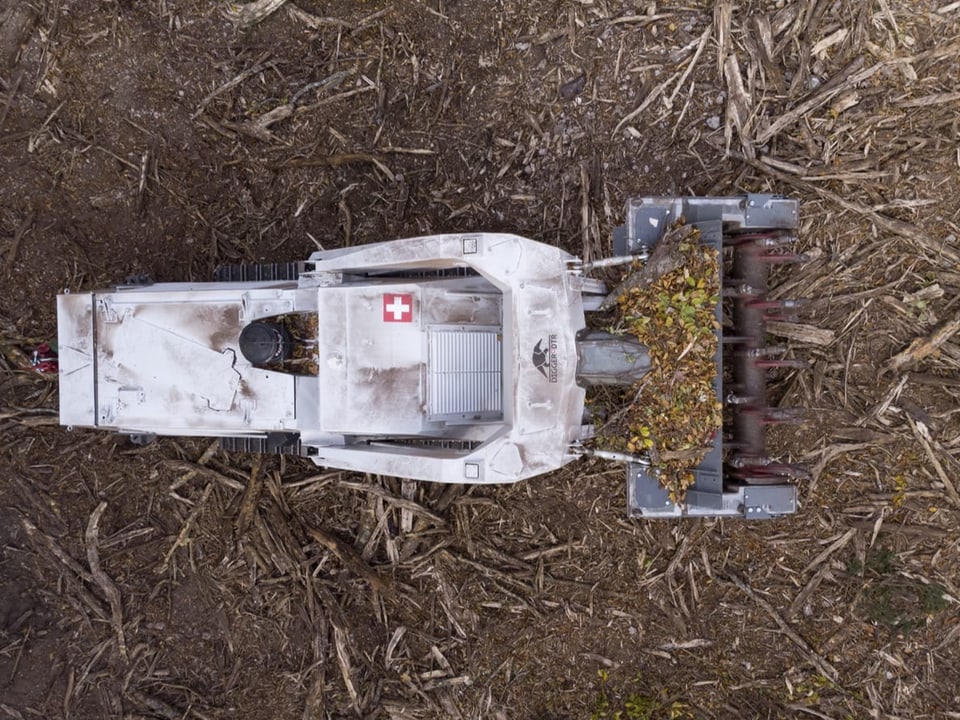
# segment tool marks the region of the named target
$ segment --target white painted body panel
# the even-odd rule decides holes
[[[422,405],[425,358],[424,339],[420,319],[420,299],[416,284],[390,285],[351,285],[323,288],[318,291],[318,312],[323,319],[319,327],[319,379],[321,387],[339,389],[326,395],[321,407],[320,422],[321,430],[332,433],[373,435],[386,434],[417,434],[423,430],[424,415]],[[383,322],[384,294],[410,296],[413,300],[410,322]]]
[[[303,453],[325,466],[444,482],[513,482],[557,468],[576,457],[571,447],[593,428],[582,425],[584,390],[577,386],[575,335],[584,326],[583,279],[569,267],[577,259],[556,248],[512,235],[482,233],[422,237],[318,253],[311,256],[297,282],[165,284],[59,297],[62,424],[134,433],[264,437],[269,433],[296,433]],[[316,345],[317,375],[293,375],[252,366],[239,351],[239,332],[252,320],[289,312],[319,313]],[[467,267],[476,273],[465,278],[431,277],[430,271]],[[411,308],[393,306],[396,318],[388,322],[387,305],[397,296],[410,299]]]
[[[148,289],[65,296],[85,313],[92,307],[92,336],[85,323],[77,333],[78,322],[64,322],[75,308],[64,304],[61,308],[61,341],[72,347],[84,346],[84,336],[96,338],[92,361],[93,385],[65,379],[61,383],[61,415],[66,424],[107,428],[128,432],[168,434],[230,434],[295,429],[295,377],[252,367],[237,350],[239,331],[253,308],[270,311],[277,306],[293,307],[292,290],[248,290],[240,288],[157,292],[156,286]],[[65,408],[71,409],[69,419],[62,414]]]

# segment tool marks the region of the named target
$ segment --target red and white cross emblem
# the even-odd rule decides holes
[[[383,299],[383,322],[412,322],[413,315],[412,310],[413,308],[412,295],[408,294],[384,294]]]

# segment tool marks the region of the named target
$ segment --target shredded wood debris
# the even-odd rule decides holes
[[[616,310],[622,330],[633,335],[650,350],[651,369],[629,393],[632,401],[625,410],[626,452],[648,454],[663,487],[669,490],[674,501],[682,502],[687,488],[695,481],[692,469],[702,461],[715,435],[722,427],[722,408],[715,391],[718,320],[715,314],[720,294],[720,263],[718,251],[701,243],[699,231],[689,228],[678,237],[667,234],[661,267],[671,269],[640,284],[627,281],[617,300]],[[619,446],[619,439],[600,435],[599,442]]]

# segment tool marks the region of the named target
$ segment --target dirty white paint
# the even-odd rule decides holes
[[[577,259],[559,249],[512,235],[480,234],[420,237],[313,254],[298,282],[165,284],[59,297],[62,423],[140,433],[256,436],[275,431],[298,432],[302,446],[319,465],[443,482],[512,482],[560,467],[575,457],[570,445],[581,439],[584,391],[576,385],[575,335],[584,325],[582,290],[590,287],[573,269]],[[240,330],[252,320],[289,311],[318,313],[317,376],[297,376],[251,367],[237,347]],[[476,274],[464,277],[429,276],[430,271],[471,267]],[[400,440],[431,442],[422,448],[395,444]],[[419,275],[397,279],[406,270]]]

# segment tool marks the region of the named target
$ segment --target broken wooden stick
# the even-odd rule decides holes
[[[818,653],[796,632],[771,603],[756,592],[737,575],[728,571],[727,579],[745,593],[765,611],[774,621],[784,634],[806,655],[808,660],[826,677],[834,681],[840,676],[837,669],[828,661]]]
[[[264,479],[262,471],[263,455],[254,455],[250,475],[250,480],[243,495],[235,524],[236,533],[238,537],[243,536],[251,526],[260,498],[264,485]]]
[[[953,319],[942,324],[938,327],[928,336],[914,339],[906,349],[895,355],[886,363],[886,370],[897,371],[903,368],[914,364],[934,353],[960,330],[960,319]]]
[[[622,296],[634,289],[640,289],[648,286],[662,276],[679,268],[683,262],[683,258],[678,249],[681,242],[694,236],[697,231],[692,225],[681,225],[666,232],[661,240],[657,243],[650,256],[641,269],[629,275],[604,298],[601,308],[608,308],[614,306]]]
[[[352,546],[329,533],[323,530],[307,527],[306,532],[311,538],[333,553],[350,571],[367,581],[374,590],[382,591],[391,589],[391,580],[377,572],[366,563],[361,556]]]
[[[108,600],[111,610],[111,623],[116,634],[119,651],[122,658],[127,659],[127,652],[123,626],[121,594],[113,579],[102,570],[99,557],[98,542],[99,523],[107,507],[107,501],[102,501],[90,516],[85,534],[87,556],[92,578]]]

